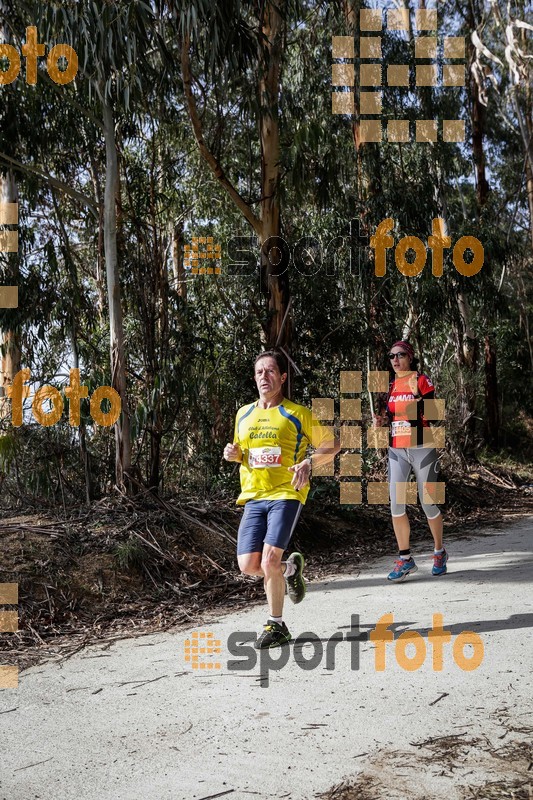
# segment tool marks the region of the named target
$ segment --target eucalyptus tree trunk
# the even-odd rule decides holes
[[[151,423],[148,428],[150,454],[147,474],[148,486],[154,494],[158,493],[161,481],[161,450],[163,435],[163,414],[162,407],[164,390],[162,384],[158,384],[158,376],[164,375],[168,368],[169,358],[169,286],[168,263],[164,232],[159,229],[159,202],[157,198],[164,196],[164,186],[162,164],[162,153],[160,145],[154,139],[151,144],[152,151],[150,177],[150,210],[151,226],[154,232],[153,246],[150,254],[147,254],[152,263],[151,276],[154,285],[146,304],[151,311],[147,329],[149,333],[146,343],[147,391],[155,398],[151,404]]]
[[[266,328],[266,345],[271,348],[276,345],[290,349],[291,335],[291,323],[287,312],[289,301],[288,264],[282,259],[281,275],[268,257],[268,239],[280,236],[280,214],[279,191],[280,168],[279,117],[279,101],[280,71],[284,29],[283,15],[285,8],[285,0],[275,3],[269,0],[264,3],[263,15],[261,20],[260,69],[259,89],[260,99],[261,190],[261,265],[262,281],[268,300],[268,316]]]
[[[11,385],[15,374],[21,369],[20,337],[15,331],[7,329],[0,329],[1,362],[0,385],[0,418],[9,413],[4,397],[6,387]],[[6,285],[19,285],[20,279],[19,257],[17,253],[0,253],[0,264]],[[8,170],[0,175],[0,203],[18,203],[18,189],[12,170]],[[12,37],[10,27],[7,21],[10,15],[9,5],[0,0],[0,43],[10,44]]]
[[[171,241],[172,273],[172,284],[174,289],[181,298],[186,302],[187,298],[186,271],[184,266],[183,249],[183,221],[178,222],[170,225]]]
[[[117,487],[129,489],[128,473],[131,468],[131,436],[129,411],[127,401],[125,351],[120,279],[117,255],[117,229],[116,206],[119,184],[118,162],[115,135],[114,117],[112,108],[102,95],[102,103],[106,158],[106,175],[104,197],[104,246],[110,326],[110,357],[112,386],[120,395],[122,406],[122,412],[115,426],[115,474]]]
[[[357,180],[357,205],[354,215],[359,218],[359,235],[370,236],[373,228],[380,222],[378,208],[382,187],[382,169],[380,151],[380,144],[362,141],[359,110],[360,100],[360,86],[357,68],[355,72],[354,94],[355,114],[352,124],[352,132],[355,152]],[[369,252],[369,275],[362,275],[361,281],[366,300],[368,335],[371,346],[372,367],[380,369],[385,360],[387,349],[390,345],[384,339],[383,331],[387,330],[385,312],[390,300],[389,281],[384,282],[375,278]],[[355,36],[359,27],[360,9],[370,6],[362,0],[343,0],[342,4],[346,33],[351,36]]]
[[[484,148],[485,125],[486,109],[481,101],[480,88],[471,69],[469,72],[469,86],[470,112],[472,131],[472,152],[476,177],[476,195],[478,216],[489,199],[490,187],[486,174],[486,162]],[[484,396],[485,408],[483,432],[486,443],[492,446],[496,446],[498,441],[500,418],[498,399],[497,370],[496,368],[497,360],[496,348],[487,329],[484,339],[484,366],[485,388]],[[468,25],[470,30],[475,31],[481,22],[482,14],[477,2],[473,1],[468,8]],[[476,57],[475,47],[470,37],[467,37],[467,62],[471,65]],[[471,419],[473,428],[474,420],[473,415]],[[468,410],[473,414],[474,408]]]
[[[484,435],[486,443],[493,447],[497,447],[499,440],[500,414],[498,400],[498,390],[496,362],[496,352],[494,346],[491,344],[490,337],[486,334],[484,343],[485,381],[485,403],[486,411],[484,431]]]
[[[470,105],[470,114],[472,129],[472,148],[476,177],[476,195],[479,208],[483,207],[487,201],[490,188],[486,175],[486,167],[484,147],[485,108],[480,99],[480,88],[471,70],[469,70],[469,77],[468,86]],[[479,10],[476,3],[472,0],[468,7],[468,26],[471,31],[476,30],[480,20]],[[467,49],[467,62],[470,66],[476,58],[475,47],[470,37],[466,37]]]
[[[279,269],[274,254],[269,259],[268,253],[277,243],[267,240],[280,236],[280,212],[279,187],[281,174],[280,163],[279,108],[280,76],[286,27],[285,20],[286,0],[264,0],[260,7],[259,27],[258,80],[257,85],[259,112],[259,133],[261,157],[261,183],[260,214],[256,214],[251,204],[244,199],[225,173],[221,161],[207,144],[204,137],[203,123],[192,87],[193,80],[190,62],[190,34],[184,34],[181,51],[182,77],[189,115],[200,153],[223,188],[255,232],[260,244],[261,288],[267,300],[268,311],[266,323],[262,323],[264,344],[268,346],[278,346],[290,351],[292,332],[288,269],[287,260],[283,258]]]
[[[457,337],[456,356],[459,369],[459,409],[461,420],[461,425],[466,433],[463,439],[463,448],[465,457],[473,452],[475,429],[476,393],[475,382],[479,350],[477,338],[470,321],[470,309],[467,295],[459,289],[457,293],[457,303],[459,311],[460,323],[456,331]]]
[[[84,420],[80,416],[80,422],[78,430],[79,434],[79,444],[80,460],[83,466],[85,482],[85,491],[86,501],[89,506],[93,498],[93,489],[91,472],[90,455],[87,448],[86,435],[86,426]],[[72,350],[73,364],[73,369],[79,370],[79,355],[76,326],[74,319],[70,333]]]
[[[533,249],[533,160],[526,154],[525,162],[526,180],[526,185],[528,201],[530,230],[531,245]],[[533,94],[531,85],[528,83],[525,88],[526,106],[525,124],[528,134],[528,141],[533,143]]]
[[[3,407],[5,402],[4,397],[6,387],[11,385],[14,377],[21,367],[20,339],[19,334],[11,329],[0,330],[0,339],[2,352],[1,361],[1,369],[0,416],[4,416],[7,410]],[[18,253],[0,253],[0,263],[6,285],[20,285],[19,259]],[[0,203],[18,203],[18,195],[17,186],[12,172],[8,171],[5,175],[0,175]]]
[[[103,321],[105,314],[105,282],[104,275],[105,263],[104,246],[103,242],[104,236],[104,200],[102,194],[101,182],[99,176],[98,165],[89,150],[90,166],[90,171],[95,197],[97,199],[98,213],[98,234],[95,271],[95,280],[97,291],[97,307],[100,320]]]

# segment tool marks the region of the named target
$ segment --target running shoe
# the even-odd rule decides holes
[[[447,566],[448,555],[445,549],[441,554],[434,554],[433,558],[434,560],[432,571],[432,576],[437,576],[445,574],[447,571]]]
[[[388,580],[396,582],[404,581],[409,574],[416,572],[418,568],[412,556],[409,560],[401,559],[401,558],[395,561],[394,569],[388,574]]]
[[[288,557],[287,561],[295,564],[296,568],[295,572],[290,577],[286,578],[288,594],[292,602],[296,604],[300,603],[304,598],[306,594],[306,583],[303,577],[304,559],[303,555],[298,552],[294,552]]]
[[[272,620],[268,619],[266,624],[264,626],[263,632],[253,645],[257,649],[265,649],[283,645],[291,640],[291,635],[285,623],[280,624]]]

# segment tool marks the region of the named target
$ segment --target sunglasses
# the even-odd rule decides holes
[[[401,358],[406,357],[409,355],[405,352],[399,352],[397,353],[389,353],[388,358],[391,360],[395,360],[393,359],[397,357]]]

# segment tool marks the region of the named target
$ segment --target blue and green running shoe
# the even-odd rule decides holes
[[[434,561],[432,569],[432,575],[437,576],[445,574],[447,571],[447,565],[448,555],[445,549],[443,552],[439,554],[435,553],[433,557]]]
[[[394,569],[387,576],[389,581],[400,582],[404,581],[410,573],[417,572],[418,568],[412,556],[410,559],[404,559],[400,558],[395,561]]]

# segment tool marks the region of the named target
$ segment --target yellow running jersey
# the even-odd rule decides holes
[[[294,474],[287,469],[304,459],[308,445],[319,447],[328,443],[333,444],[331,433],[314,418],[311,411],[306,407],[285,399],[280,405],[269,409],[259,408],[257,402],[242,407],[237,413],[235,425],[234,444],[239,444],[244,455],[240,470],[241,492],[237,500],[237,505],[243,505],[249,500],[284,500],[295,499],[305,503],[310,488],[309,483],[297,492],[291,484]]]

